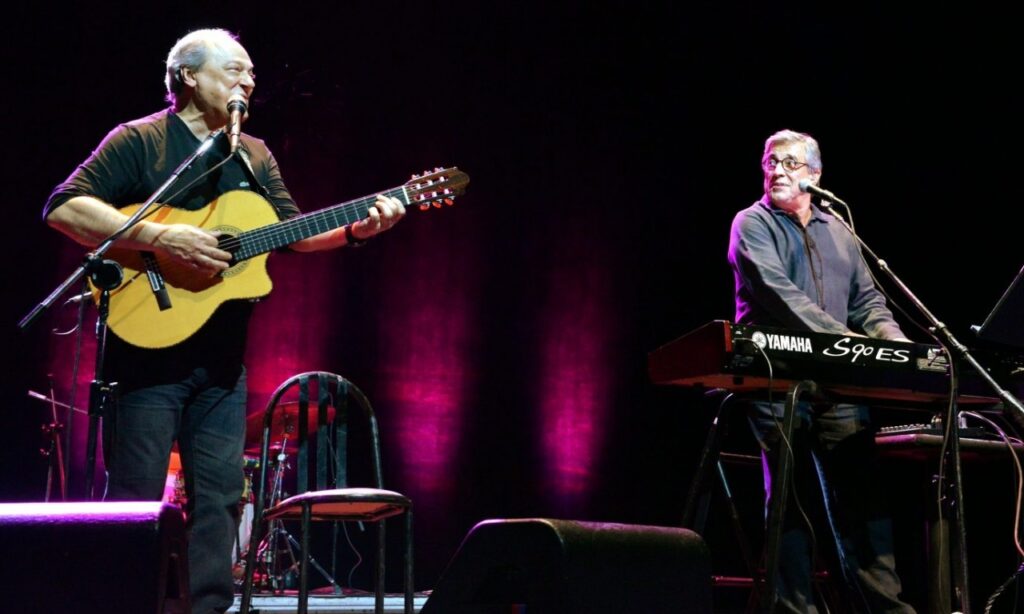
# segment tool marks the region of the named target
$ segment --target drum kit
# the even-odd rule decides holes
[[[257,546],[256,589],[274,592],[294,588],[298,576],[299,544],[286,529],[281,520],[271,521],[266,534]],[[275,411],[269,434],[268,481],[264,489],[265,510],[289,496],[285,489],[286,472],[292,467],[290,458],[297,450],[299,402],[280,403]],[[254,480],[258,479],[263,430],[264,412],[259,411],[249,415],[246,421],[246,446],[243,458],[244,485],[239,504],[239,529],[233,555],[235,580],[240,583],[244,575],[244,568],[251,535],[255,505]],[[164,500],[185,507],[186,501],[183,472],[176,452],[172,452]],[[330,574],[311,557],[311,565],[318,570],[336,591],[342,590]],[[313,432],[317,425],[317,413],[314,406],[309,413],[308,432]],[[334,407],[328,407],[328,422],[334,419]]]

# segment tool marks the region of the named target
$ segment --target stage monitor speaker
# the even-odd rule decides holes
[[[524,611],[531,614],[620,614],[625,612],[711,614],[711,577],[709,552],[701,537],[688,529],[545,519],[494,519],[481,522],[469,532],[423,607],[421,614],[482,614]]]
[[[32,503],[0,504],[0,601],[0,612],[39,614],[53,612],[98,613],[180,614],[189,612],[187,562],[184,524],[181,509],[156,502],[114,502],[110,503]]]

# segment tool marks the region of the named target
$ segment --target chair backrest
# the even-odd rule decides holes
[[[283,400],[290,391],[297,388],[298,402],[290,404],[297,412],[295,424],[297,431],[295,440],[297,465],[295,495],[312,490],[348,487],[349,475],[348,467],[350,407],[355,407],[366,421],[369,438],[371,479],[375,488],[383,489],[382,466],[379,431],[375,414],[366,395],[347,379],[337,374],[323,371],[312,371],[294,375],[283,382],[271,396],[264,412],[260,469],[260,492],[265,485],[271,432],[275,418],[282,413]],[[310,429],[315,429],[316,438],[314,472],[310,476]],[[310,405],[315,409],[315,420],[310,420]],[[333,421],[329,413],[333,407]]]

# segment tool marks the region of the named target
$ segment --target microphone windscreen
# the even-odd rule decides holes
[[[240,94],[234,94],[228,99],[227,108],[229,112],[237,110],[243,113],[245,113],[247,109],[247,105],[244,96]]]

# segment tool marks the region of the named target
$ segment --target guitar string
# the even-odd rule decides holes
[[[365,214],[358,210],[362,208],[368,209],[371,203],[376,199],[376,195],[372,195],[335,205],[317,211],[301,214],[277,224],[266,227],[253,229],[242,233],[247,239],[259,237],[264,234],[280,234],[292,229],[305,230],[326,221],[331,224],[330,218],[337,218],[344,215],[344,223],[354,222],[364,218]],[[417,203],[409,198],[409,192],[406,185],[402,185],[379,193],[396,197],[404,197],[405,204],[410,206]],[[430,187],[443,187],[446,182],[438,182]],[[320,231],[324,232],[333,228],[329,226]],[[355,214],[355,218],[350,218],[350,214]]]
[[[329,217],[345,216],[341,225],[358,221],[364,217],[360,214],[349,220],[349,215],[356,212],[360,206],[370,207],[369,203],[376,199],[376,194],[338,204],[316,211],[298,215],[290,219],[261,228],[253,229],[228,238],[220,243],[220,248],[233,252],[241,248],[244,239],[260,250],[241,259],[245,259],[273,249],[271,238],[275,235],[284,236],[290,231],[298,231],[300,235],[322,221],[327,221]],[[172,200],[200,180],[228,162],[233,158],[227,157],[173,193],[167,200]],[[424,204],[410,200],[406,184],[380,192],[392,196],[406,196],[407,205]],[[146,219],[168,205],[161,202],[139,220]],[[450,176],[427,187],[440,189],[451,182]],[[281,246],[299,240],[298,234],[294,239],[281,244]],[[327,226],[320,232],[325,232],[339,226]],[[451,172],[456,169],[446,169],[438,174]],[[451,199],[455,194],[445,195]]]
[[[357,210],[362,207],[368,209],[371,203],[376,199],[376,195],[364,197],[298,216],[267,226],[250,230],[224,240],[219,247],[228,251],[240,249],[243,242],[247,242],[258,251],[251,254],[244,252],[238,260],[245,259],[301,239],[303,234],[310,236],[336,228],[341,225],[358,221],[364,218],[365,214]],[[409,206],[419,203],[408,198],[408,187],[404,185],[380,192],[387,195],[404,198]],[[450,183],[450,179],[430,184],[429,188],[442,189]],[[289,239],[275,246],[274,237]],[[342,224],[335,224],[344,215]],[[324,222],[328,223],[319,231],[320,226]],[[312,230],[318,230],[311,234],[305,234]],[[453,193],[445,196],[454,197]]]
[[[351,223],[364,218],[366,214],[360,213],[353,219],[349,219],[349,214],[354,212],[360,207],[375,200],[376,195],[364,197],[301,215],[267,226],[250,230],[225,240],[221,245],[235,250],[243,240],[258,242],[271,235],[281,235],[291,230],[305,231],[315,227],[311,224],[319,224],[333,216],[337,222],[337,215],[345,214],[344,223]],[[408,190],[408,185],[404,184],[380,193],[404,198],[406,206],[428,204],[414,201],[409,196],[422,192],[423,188]],[[457,178],[462,173],[453,168],[437,172],[431,175],[439,175],[442,179],[425,187],[437,190],[443,189],[448,185],[453,184],[453,177]],[[456,195],[454,189],[444,197],[453,199]],[[321,232],[329,231],[333,226],[327,226]],[[291,242],[300,239],[297,235]],[[428,177],[418,178],[424,180]]]
[[[229,251],[240,248],[243,242],[247,242],[256,247],[265,247],[271,245],[275,236],[287,239],[282,245],[297,241],[305,231],[319,228],[322,223],[328,222],[324,228],[314,235],[338,227],[329,225],[331,218],[343,220],[342,224],[356,222],[364,217],[357,213],[360,208],[368,209],[371,203],[377,199],[375,195],[335,205],[325,209],[300,215],[268,226],[247,231],[225,240],[221,243],[221,248]],[[381,192],[390,196],[402,196],[401,187]],[[289,238],[290,232],[296,234],[295,238]]]

